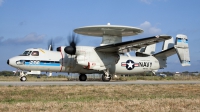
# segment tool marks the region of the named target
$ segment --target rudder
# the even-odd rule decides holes
[[[190,66],[191,64],[190,65],[190,60],[189,49],[188,40],[187,36],[182,34],[178,34],[176,37],[175,46],[174,47],[176,51],[180,61],[183,67],[184,66]]]
[[[191,64],[190,65],[190,60],[189,49],[187,36],[182,34],[178,34],[176,37],[175,43],[173,47],[172,48],[173,42],[174,41],[170,40],[167,42],[165,42],[163,46],[164,46],[162,51],[153,55],[154,56],[159,59],[160,59],[159,63],[160,63],[161,68],[167,67],[166,64],[167,57],[171,56],[172,55],[177,54],[179,59],[182,66],[190,66]]]

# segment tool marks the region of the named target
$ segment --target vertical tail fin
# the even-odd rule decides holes
[[[166,50],[170,48],[174,47],[174,41],[173,36],[171,39],[167,40],[166,39],[163,43],[162,51]]]
[[[188,40],[186,35],[178,34],[176,38],[175,44],[174,48],[175,47],[177,54],[182,65],[183,66],[190,66],[190,60],[189,49]]]
[[[156,44],[151,44],[153,45],[149,45],[145,47],[143,47],[138,50],[137,49],[136,56],[143,57],[149,56],[154,54],[156,49]]]
[[[166,40],[163,45],[163,50],[160,52],[153,55],[154,56],[158,58],[159,59],[160,67],[161,68],[167,67],[166,65],[166,61],[167,57],[168,57],[174,54],[177,54],[179,58],[180,62],[182,66],[190,66],[190,60],[189,49],[187,36],[182,34],[179,34],[176,36],[175,45],[173,44],[173,40]]]
[[[151,44],[153,45],[146,46],[145,49],[145,53],[148,54],[153,55],[155,52],[156,48],[156,44]]]

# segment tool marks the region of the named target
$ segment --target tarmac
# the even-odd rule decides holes
[[[108,82],[96,81],[28,81],[24,82],[16,81],[12,82],[14,81],[0,81],[0,86],[40,86],[57,85],[128,85],[139,84],[143,85],[148,84],[200,84],[200,81],[149,81],[141,80],[137,80],[135,81],[112,81]]]

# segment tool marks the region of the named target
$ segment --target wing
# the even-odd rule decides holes
[[[165,40],[167,40],[171,38],[171,36],[163,35],[159,35],[161,36],[156,36],[150,37],[134,40],[118,43],[106,45],[104,46],[100,46],[95,48],[96,51],[106,52],[110,52],[123,53],[129,52],[133,50],[136,50],[149,45],[156,43],[161,42]]]

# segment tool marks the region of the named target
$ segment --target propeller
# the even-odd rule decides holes
[[[72,34],[68,36],[68,42],[69,46],[66,46],[64,49],[65,53],[72,55],[75,55],[76,53],[76,46],[79,41],[79,40],[78,36],[74,33],[72,33]]]
[[[48,49],[51,51],[53,51],[54,47],[54,44],[53,39],[50,39],[48,42]]]

